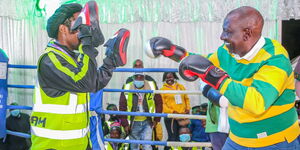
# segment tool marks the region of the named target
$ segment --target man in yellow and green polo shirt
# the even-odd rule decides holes
[[[209,89],[212,88],[216,89],[229,100],[228,111],[230,129],[230,133],[222,150],[243,149],[249,149],[254,148],[258,150],[265,149],[300,149],[300,145],[297,139],[300,133],[300,129],[298,124],[297,113],[294,107],[295,99],[295,93],[294,76],[287,52],[281,44],[275,40],[262,37],[262,31],[264,20],[260,12],[254,8],[247,6],[243,6],[229,12],[224,20],[223,27],[223,31],[220,38],[225,42],[216,52],[209,55],[206,58],[200,55],[193,55],[189,53],[182,47],[172,44],[170,40],[161,37],[157,37],[150,39],[147,49],[148,55],[155,58],[161,54],[177,62],[181,61],[179,67],[179,73],[183,79],[190,81],[194,81],[199,78],[210,86],[203,94],[209,94]],[[218,106],[222,105],[222,99],[210,99],[211,102]]]

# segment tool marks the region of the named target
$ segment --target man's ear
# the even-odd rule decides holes
[[[246,28],[244,29],[244,33],[243,40],[245,41],[249,40],[252,36],[252,32],[253,34],[252,29]]]
[[[68,30],[67,26],[61,24],[60,26],[59,24],[59,32],[64,33],[66,33]]]

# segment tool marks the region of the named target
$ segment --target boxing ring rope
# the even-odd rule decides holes
[[[167,146],[202,146],[211,147],[211,143],[207,142],[178,142],[156,141],[133,140],[118,139],[114,139],[104,138],[102,130],[99,130],[101,138],[102,138],[103,142],[110,142],[140,144],[158,145]],[[158,113],[136,112],[114,111],[108,111],[102,109],[102,102],[103,98],[101,96],[100,101],[101,107],[100,111],[97,111],[98,115],[101,114],[110,114],[123,115],[140,116],[157,117],[178,118],[201,119],[206,119],[206,116],[194,115],[172,114]],[[130,92],[135,93],[137,92],[142,93],[146,93],[161,94],[165,93],[188,94],[196,94],[198,95],[202,93],[199,91],[181,91],[173,90],[175,91],[153,90],[134,90],[112,89],[103,89],[102,92]],[[178,70],[171,68],[145,68],[141,69],[131,68],[118,68],[113,71],[116,72],[178,72]],[[20,65],[8,64],[8,68],[34,69],[37,69],[37,66],[31,65]],[[17,136],[27,138],[31,137],[29,134],[7,130],[6,129],[6,133]],[[34,89],[34,85],[17,85],[7,84],[7,88],[17,88]],[[32,107],[28,106],[24,106],[6,105],[5,108],[8,109],[19,109],[32,110]],[[101,118],[99,127],[102,129]]]

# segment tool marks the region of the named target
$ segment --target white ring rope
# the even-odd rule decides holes
[[[197,90],[184,90],[186,91],[180,90],[153,90],[153,93],[156,94],[189,94],[202,95],[202,92]]]

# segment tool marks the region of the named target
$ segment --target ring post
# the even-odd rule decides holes
[[[3,120],[1,121],[0,122],[0,138],[4,138],[6,135],[6,110],[7,100],[8,92],[7,85],[8,67],[8,58],[4,51],[5,50],[0,49],[0,120]]]

